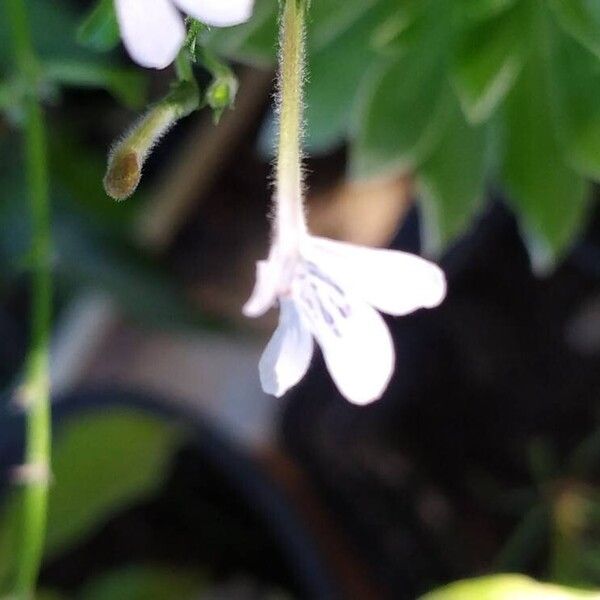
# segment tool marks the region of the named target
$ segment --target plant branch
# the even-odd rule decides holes
[[[31,340],[26,366],[22,395],[26,410],[26,434],[25,463],[19,471],[23,486],[22,490],[19,535],[15,545],[16,567],[12,593],[20,600],[29,599],[33,596],[44,550],[50,470],[51,432],[49,350],[52,304],[52,287],[50,263],[51,251],[51,219],[50,214],[46,130],[43,112],[37,94],[39,69],[30,34],[27,11],[24,0],[6,0],[17,68],[27,87],[27,94],[24,101],[26,173],[30,198],[32,233],[31,251],[32,277]]]

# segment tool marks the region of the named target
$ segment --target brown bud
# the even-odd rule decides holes
[[[114,199],[120,201],[125,200],[133,194],[139,184],[141,177],[141,166],[138,153],[134,151],[129,151],[125,152],[117,152],[110,157],[106,174],[104,178],[104,186],[106,193]]]

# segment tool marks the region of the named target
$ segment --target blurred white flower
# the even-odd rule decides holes
[[[415,255],[397,251],[369,248],[312,236],[307,233],[297,236],[291,231],[291,238],[297,240],[295,247],[275,241],[267,261],[260,261],[257,266],[257,283],[252,296],[243,309],[246,316],[255,317],[265,313],[278,299],[280,310],[279,324],[262,357],[259,366],[260,379],[265,392],[279,397],[302,379],[311,361],[314,337],[320,346],[328,369],[340,392],[352,403],[363,405],[378,399],[384,392],[392,375],[395,363],[394,346],[387,326],[377,310],[396,316],[405,315],[420,308],[437,306],[445,297],[446,287],[444,274],[437,266]]]
[[[132,58],[143,67],[164,68],[173,62],[185,39],[186,32],[182,16],[179,10],[208,25],[220,27],[236,25],[248,20],[252,13],[254,0],[116,0],[116,10],[122,37],[125,45]]]

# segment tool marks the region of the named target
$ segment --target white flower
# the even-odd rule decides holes
[[[279,397],[303,378],[311,361],[314,337],[320,346],[328,369],[340,392],[352,403],[363,405],[378,399],[384,392],[392,375],[395,363],[394,346],[387,326],[377,310],[396,316],[405,315],[420,308],[436,307],[445,298],[446,286],[444,274],[437,266],[415,255],[397,251],[368,248],[311,236],[305,232],[297,236],[291,231],[291,239],[297,240],[292,246],[275,241],[268,259],[257,264],[257,283],[252,296],[243,309],[247,316],[255,317],[265,313],[278,299],[280,310],[279,324],[262,357],[259,366],[260,379],[265,392]]]
[[[315,338],[321,349],[328,369],[340,392],[352,403],[363,405],[378,399],[384,392],[393,373],[395,362],[394,346],[388,328],[378,310],[393,315],[404,315],[423,307],[434,307],[441,303],[446,293],[445,276],[437,266],[417,256],[402,252],[370,248],[314,237],[309,234],[304,211],[300,143],[301,139],[304,27],[306,4],[293,1],[282,2],[279,81],[279,131],[274,218],[273,223],[274,237],[268,259],[258,263],[256,288],[243,310],[247,316],[258,317],[278,302],[280,309],[279,324],[264,352],[259,365],[260,379],[265,392],[279,397],[302,379],[309,367],[313,353]]]
[[[185,39],[186,32],[182,17],[178,9],[206,24],[219,27],[237,25],[249,19],[252,13],[254,0],[115,0],[117,15],[124,44],[133,59],[144,67],[164,68],[173,62]]]

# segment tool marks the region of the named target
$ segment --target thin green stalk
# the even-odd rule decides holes
[[[25,0],[7,0],[7,5],[16,63],[20,75],[26,84],[28,92],[24,102],[26,171],[30,201],[32,232],[31,258],[32,264],[32,292],[31,337],[23,388],[23,400],[26,406],[26,437],[25,460],[21,472],[22,483],[19,537],[15,544],[16,563],[12,594],[19,600],[28,600],[33,597],[43,554],[46,527],[51,447],[51,429],[49,351],[52,303],[52,285],[50,268],[51,246],[51,222],[50,217],[46,130],[42,108],[36,94],[39,70],[32,43]]]

